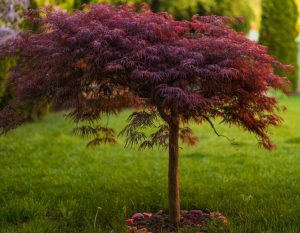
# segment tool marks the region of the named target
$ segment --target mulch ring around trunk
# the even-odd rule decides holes
[[[170,224],[168,219],[168,215],[160,211],[157,213],[136,213],[130,218],[125,221],[126,226],[129,232],[140,233],[154,233],[167,232],[174,233],[179,231],[188,229],[192,232],[199,233],[204,233],[206,230],[202,230],[211,223],[214,222],[224,225],[228,225],[229,223],[225,216],[218,212],[204,212],[200,210],[192,210],[190,211],[181,211],[181,217],[180,222],[176,225]]]

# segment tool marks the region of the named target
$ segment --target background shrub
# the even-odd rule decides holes
[[[298,66],[297,61],[298,47],[296,41],[298,34],[296,27],[297,19],[298,17],[297,6],[294,0],[262,0],[262,16],[260,32],[260,37],[259,42],[269,47],[269,53],[278,58],[282,62],[286,64],[292,64],[296,70],[286,76],[292,81],[291,88],[292,90],[296,90],[298,81]],[[276,70],[279,75],[283,75],[280,71]]]

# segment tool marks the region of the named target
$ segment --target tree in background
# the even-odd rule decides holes
[[[295,69],[294,72],[290,73],[288,76],[291,82],[291,88],[294,92],[296,90],[298,81],[298,63],[297,65],[298,47],[296,41],[298,34],[296,27],[298,16],[297,6],[294,0],[262,0],[262,16],[260,32],[260,37],[259,42],[269,47],[269,52],[278,59],[282,62],[293,65]],[[281,71],[277,70],[278,74],[282,75]]]
[[[125,135],[127,146],[137,145],[141,150],[157,146],[169,148],[169,215],[171,223],[176,224],[180,219],[179,178],[178,170],[179,152],[179,140],[192,146],[198,141],[188,126],[189,122],[201,123],[208,122],[219,136],[211,120],[221,118],[223,123],[234,124],[260,137],[259,144],[270,150],[273,146],[266,131],[270,125],[278,125],[282,120],[277,114],[277,100],[266,93],[270,87],[277,89],[285,86],[286,79],[274,74],[273,68],[287,69],[288,68],[266,53],[266,48],[248,39],[241,33],[236,32],[228,27],[231,22],[228,18],[213,16],[196,16],[190,21],[176,21],[166,13],[152,13],[146,6],[138,10],[132,6],[123,5],[118,7],[107,4],[88,5],[84,11],[77,11],[71,14],[54,10],[44,11],[45,17],[36,19],[40,21],[42,31],[29,33],[9,41],[0,47],[1,57],[18,57],[17,65],[8,79],[16,97],[0,111],[0,131],[4,133],[23,123],[22,108],[33,101],[62,103],[72,108],[68,116],[81,125],[74,131],[94,137],[88,145],[96,145],[107,142],[115,143],[114,130],[100,125],[99,121],[103,115],[116,114],[129,106],[135,106],[139,109],[132,113],[128,120],[129,124],[122,130],[121,135]],[[148,135],[146,128],[155,130]]]
[[[234,0],[236,1],[228,0],[209,0],[211,1],[203,0],[193,0],[189,1],[181,0],[174,1],[165,1],[167,2],[165,10],[169,12],[174,15],[176,19],[187,19],[196,13],[202,15],[214,15],[227,16],[233,18],[244,18],[236,25],[232,26],[239,31],[249,32],[250,28],[250,23],[254,18],[254,14],[252,9],[247,1],[243,0]]]
[[[214,14],[219,15],[227,16],[233,18],[237,18],[241,17],[241,18],[240,22],[236,25],[234,25],[234,28],[239,31],[248,32],[249,32],[251,25],[251,21],[254,20],[254,13],[248,1],[242,0],[215,0],[215,4],[213,5],[211,9],[203,13],[206,15]]]

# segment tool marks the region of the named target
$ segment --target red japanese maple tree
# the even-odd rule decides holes
[[[170,222],[175,223],[180,220],[179,178],[178,174],[179,140],[194,145],[198,140],[187,126],[189,122],[201,123],[206,121],[214,128],[211,119],[221,118],[223,123],[234,124],[258,136],[260,145],[270,150],[273,146],[267,134],[268,126],[280,124],[281,119],[277,114],[278,107],[276,99],[268,94],[269,88],[282,89],[286,84],[286,79],[273,73],[273,68],[285,69],[289,68],[267,54],[267,48],[247,39],[245,35],[230,29],[231,20],[225,17],[209,16],[195,16],[189,21],[176,21],[166,13],[152,13],[147,6],[139,7],[125,5],[117,6],[106,4],[87,5],[83,11],[77,11],[71,14],[57,10],[47,9],[41,14],[32,13],[32,19],[41,25],[41,31],[24,33],[17,38],[6,42],[0,49],[0,57],[18,57],[18,63],[11,73],[8,86],[13,90],[15,98],[0,111],[0,131],[5,132],[16,127],[24,122],[21,112],[22,107],[28,102],[40,100],[62,104],[72,110],[68,115],[74,122],[88,122],[88,126],[81,126],[74,130],[84,135],[95,136],[89,145],[96,145],[103,142],[116,142],[113,129],[97,124],[102,115],[120,112],[123,108],[136,107],[136,111],[129,117],[129,123],[121,132],[126,138],[126,145],[137,145],[142,149],[150,148],[157,145],[169,147],[169,212]],[[143,129],[152,127],[158,130],[148,136]],[[33,17],[40,14],[43,17]]]

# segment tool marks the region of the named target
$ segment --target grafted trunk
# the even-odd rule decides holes
[[[179,185],[178,163],[179,157],[178,149],[179,127],[179,119],[177,118],[173,118],[169,123],[169,131],[170,129],[169,136],[169,172],[168,176],[169,180],[169,221],[174,224],[178,223],[180,220],[180,208]]]

